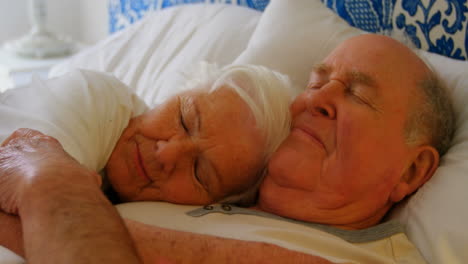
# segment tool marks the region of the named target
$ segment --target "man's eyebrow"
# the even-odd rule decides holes
[[[346,74],[348,78],[351,82],[360,83],[369,86],[373,87],[377,87],[377,83],[375,79],[373,77],[366,73],[356,70],[352,70],[346,73]],[[323,63],[319,63],[315,65],[314,65],[312,69],[312,73],[313,72],[321,74],[328,74],[333,71],[333,67],[327,64]]]
[[[377,81],[371,76],[367,74],[360,71],[354,70],[351,71],[347,73],[347,74],[350,81],[354,83],[358,83],[363,84],[370,87],[377,87]]]

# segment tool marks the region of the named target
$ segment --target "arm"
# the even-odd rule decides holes
[[[102,194],[95,174],[85,169],[65,155],[57,143],[48,137],[35,134],[26,137],[38,137],[29,142],[22,141],[0,148],[0,207],[9,212],[18,212],[22,220],[23,235],[26,258],[30,263],[74,263],[78,262],[95,263],[139,263],[137,251],[146,263],[322,263],[331,263],[321,258],[285,249],[271,244],[236,240],[164,229],[128,220],[125,227],[118,213]],[[9,247],[16,252],[21,253],[20,239]],[[18,232],[19,221],[6,215],[8,220]],[[4,156],[6,150],[17,150],[21,153],[11,153]],[[58,155],[53,154],[59,149]],[[133,239],[128,234],[127,227]]]
[[[130,220],[124,220],[135,242],[138,252],[142,258],[144,263],[157,263],[161,264],[178,263],[228,263],[234,261],[239,264],[246,263],[311,263],[319,264],[332,263],[319,257],[289,250],[271,244],[228,239],[210,236],[171,230],[148,225]],[[16,236],[13,240],[13,245],[20,250],[15,250],[7,244],[2,244],[21,255],[22,255],[21,237]],[[16,230],[21,229],[19,219],[15,219]]]
[[[99,188],[88,186],[84,184],[78,188],[74,182],[74,188],[63,188],[69,186],[68,182],[58,182],[54,184],[49,182],[43,182],[48,187],[41,187],[26,196],[29,202],[24,204],[20,209],[24,236],[26,258],[32,263],[51,263],[51,255],[56,263],[74,263],[79,260],[86,263],[139,263],[138,258],[130,237],[118,214],[113,207],[101,193]],[[83,175],[75,174],[74,176],[80,177]],[[47,196],[42,194],[47,191]]]
[[[157,227],[130,220],[125,220],[127,226],[135,242],[138,251],[145,263],[173,263],[167,261],[170,260],[176,263],[234,263],[238,264],[263,263],[299,263],[319,264],[332,263],[322,258],[290,250],[274,245],[266,243],[237,240],[172,230]]]
[[[246,263],[304,263],[327,264],[331,262],[321,258],[306,254],[285,249],[271,244],[236,240],[164,229],[130,220],[124,220],[135,242],[138,252],[142,258],[144,263],[156,263],[160,264],[179,263],[228,263],[232,260],[239,264]],[[2,244],[4,240],[3,233],[0,237],[2,240],[1,244],[5,246],[19,255],[23,255],[22,249],[21,228],[19,220],[16,217],[8,216],[14,218],[12,227],[18,232],[13,232],[13,238],[10,243]],[[2,220],[0,220],[0,225],[3,225]]]
[[[74,263],[78,262],[95,263],[139,263],[139,259],[128,232],[117,212],[100,191],[98,175],[84,168],[65,153],[58,142],[35,131],[27,130],[21,130],[14,133],[0,148],[0,208],[9,213],[18,213],[21,218],[26,259],[31,263]]]
[[[13,215],[7,214],[0,211],[0,245],[5,247],[9,249],[22,257],[24,255],[23,246],[22,236],[21,223],[18,217]]]

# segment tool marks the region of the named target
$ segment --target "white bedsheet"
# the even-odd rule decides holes
[[[0,263],[3,264],[20,264],[24,263],[24,259],[13,252],[1,246],[0,247]]]

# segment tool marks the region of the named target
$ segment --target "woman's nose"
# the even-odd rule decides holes
[[[165,173],[169,174],[176,168],[178,164],[184,163],[187,159],[192,159],[195,154],[195,147],[193,143],[186,140],[171,140],[167,141],[163,140],[159,140],[157,143],[156,157],[157,161],[161,164],[162,169]]]

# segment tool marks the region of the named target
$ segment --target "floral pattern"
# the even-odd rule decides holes
[[[468,24],[467,19],[468,7],[467,0],[321,0],[325,5],[346,20],[350,25],[369,32],[380,33],[395,31],[404,33],[415,46],[422,49],[449,57],[461,60],[467,60],[468,46]]]
[[[398,7],[398,11],[395,17],[396,30],[403,31],[412,41],[416,47],[456,59],[463,60],[467,60],[468,42],[468,36],[467,17],[468,9],[467,0],[445,0],[441,1],[431,0],[427,1],[415,0],[401,0]]]

